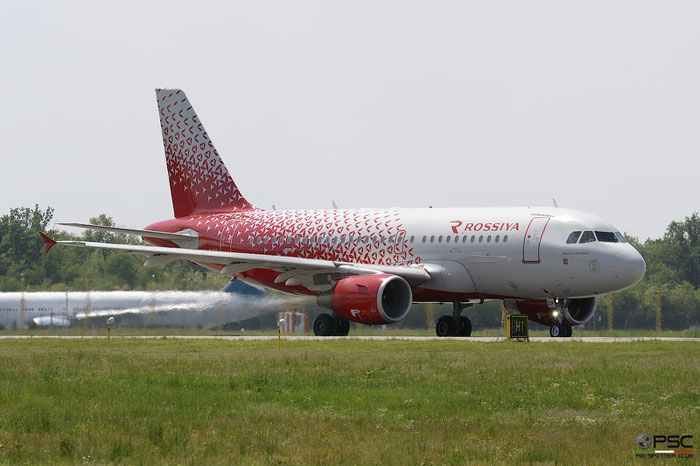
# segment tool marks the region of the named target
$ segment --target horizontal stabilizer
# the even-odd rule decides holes
[[[177,233],[153,231],[149,230],[125,228],[87,224],[77,223],[58,223],[59,225],[104,231],[132,235],[136,235],[144,237],[172,240],[188,240],[197,239],[198,237],[197,232],[177,232]]]

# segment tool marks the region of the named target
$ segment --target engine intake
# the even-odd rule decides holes
[[[319,306],[331,309],[340,317],[364,324],[385,324],[399,321],[406,317],[412,304],[412,294],[410,286],[404,279],[398,276],[389,274],[373,274],[347,277],[340,279],[332,289],[318,295],[317,300]]]
[[[597,304],[597,300],[596,297],[588,297],[590,298],[572,299],[568,300],[567,306],[563,309],[567,320],[573,325],[583,324],[592,318],[595,312]]]
[[[504,304],[506,308],[512,311],[516,311],[527,316],[531,320],[538,323],[549,326],[559,322],[558,317],[553,313],[559,309],[550,306],[546,300],[524,300],[520,301],[512,300],[505,300]],[[564,318],[563,321],[573,325],[578,325],[583,324],[593,317],[596,307],[597,301],[595,297],[588,298],[568,299],[561,310]]]

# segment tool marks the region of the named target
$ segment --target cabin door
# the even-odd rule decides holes
[[[525,235],[523,245],[523,263],[540,263],[540,247],[543,234],[550,219],[550,217],[533,217],[531,220]]]

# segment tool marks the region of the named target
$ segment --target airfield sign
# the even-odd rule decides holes
[[[507,331],[507,339],[515,339],[519,340],[523,339],[527,340],[529,337],[529,332],[528,317],[524,315],[508,315],[506,323]]]

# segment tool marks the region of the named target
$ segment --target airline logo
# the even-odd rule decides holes
[[[457,234],[461,232],[476,231],[519,231],[519,223],[497,222],[471,222],[465,223],[458,220],[454,220],[450,222],[453,233]]]

